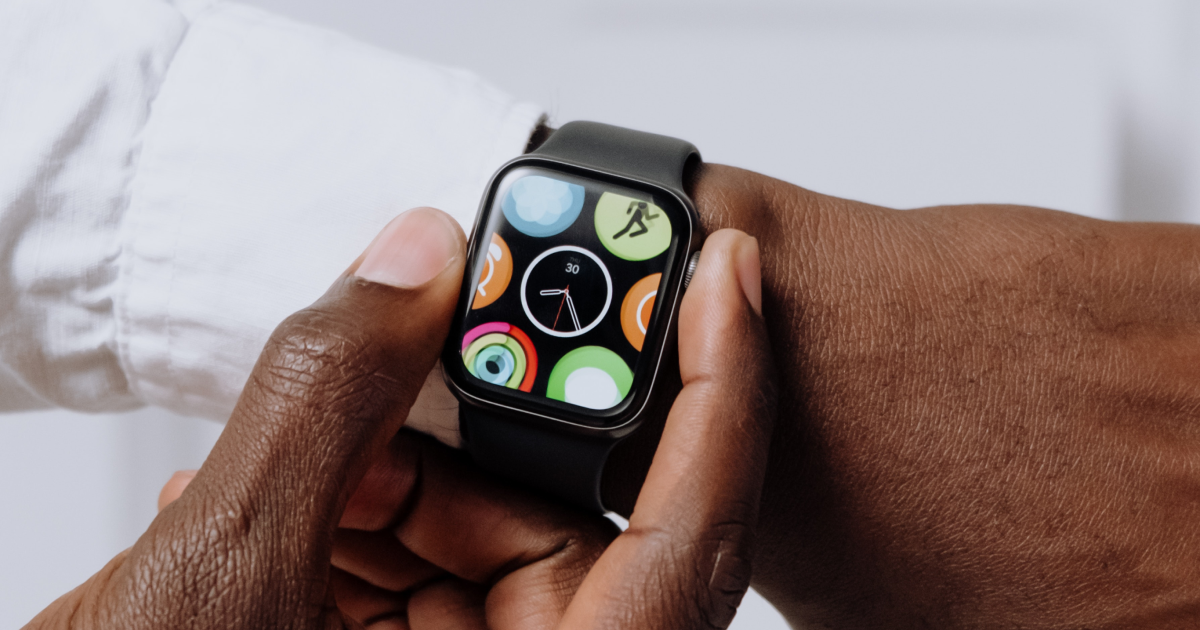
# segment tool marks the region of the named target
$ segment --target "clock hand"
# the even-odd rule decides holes
[[[563,294],[565,290],[557,289],[549,289],[540,291],[540,295],[547,296]]]
[[[577,331],[583,327],[580,324],[573,302],[573,301],[568,292],[565,295],[565,299],[566,303],[571,315],[574,324]]]
[[[553,325],[551,326],[551,330],[556,330],[558,320],[561,314],[563,305],[569,297],[569,284],[565,289],[561,290],[562,295],[563,293],[564,299],[560,302],[560,306],[558,311],[556,314],[556,318]],[[552,296],[556,293],[551,293]]]

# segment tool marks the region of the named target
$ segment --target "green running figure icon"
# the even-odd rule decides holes
[[[648,260],[660,255],[671,246],[673,232],[670,210],[655,204],[652,200],[640,199],[611,192],[604,192],[597,203],[594,216],[596,235],[607,250],[621,259],[632,261]]]
[[[641,201],[632,201],[626,211],[626,214],[632,214],[632,217],[627,225],[612,237],[614,240],[628,233],[629,237],[633,238],[650,232],[643,221],[650,219],[658,218],[659,215],[650,213],[648,209],[648,203]],[[635,224],[640,228],[636,232],[629,233]]]

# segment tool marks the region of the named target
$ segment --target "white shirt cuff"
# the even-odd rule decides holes
[[[120,281],[116,304],[119,357],[133,393],[144,402],[187,414],[225,420],[271,330],[288,315],[312,302],[349,265],[387,221],[406,208],[425,205],[446,210],[469,230],[485,183],[498,165],[522,152],[543,110],[509,97],[470,74],[413,61],[244,6],[218,3],[196,14],[152,106],[121,236]],[[451,444],[457,443],[457,405],[434,377],[409,422]]]

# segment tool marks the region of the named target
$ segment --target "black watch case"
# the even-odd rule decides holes
[[[697,213],[690,199],[682,192],[654,183],[536,153],[518,157],[505,164],[494,174],[483,197],[469,241],[466,271],[442,361],[446,383],[462,404],[477,408],[481,412],[500,415],[513,421],[531,424],[541,429],[584,437],[617,440],[633,432],[640,424],[640,417],[651,399],[663,364],[663,353],[674,346],[676,323],[688,262],[701,245],[702,239]],[[516,169],[534,168],[594,182],[599,185],[641,193],[672,214],[673,241],[667,250],[668,256],[662,271],[663,279],[633,376],[632,386],[623,401],[612,408],[597,411],[482,381],[469,373],[462,358],[462,343],[465,327],[484,261],[479,254],[487,249],[482,240],[488,235],[491,215],[501,210],[496,198],[506,177]]]

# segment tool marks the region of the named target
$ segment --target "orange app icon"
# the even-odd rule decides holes
[[[637,282],[626,295],[623,301],[620,313],[622,329],[627,339],[636,350],[641,351],[653,311],[658,288],[661,280],[661,273],[648,276]]]
[[[482,269],[472,305],[473,310],[484,308],[497,300],[507,288],[511,280],[513,269],[513,264],[510,250],[504,240],[497,234],[493,233],[489,245],[484,268]]]

